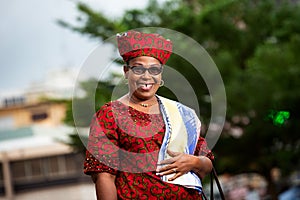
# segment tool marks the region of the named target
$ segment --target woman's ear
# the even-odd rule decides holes
[[[128,74],[129,68],[125,65],[124,64],[123,69],[125,79],[127,79],[128,78]]]

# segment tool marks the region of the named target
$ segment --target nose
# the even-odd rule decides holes
[[[152,76],[147,69],[144,74],[143,72],[142,78],[147,79],[152,77]]]

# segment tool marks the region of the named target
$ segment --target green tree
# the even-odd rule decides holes
[[[142,10],[133,9],[126,11],[122,17],[113,20],[99,12],[82,3],[77,4],[81,15],[78,19],[78,24],[73,25],[60,20],[61,25],[96,39],[104,40],[119,32],[125,31],[129,29],[152,26],[157,27],[164,27],[184,33],[200,43],[210,54],[220,70],[225,84],[228,101],[227,120],[222,136],[214,149],[217,161],[217,167],[223,172],[237,173],[248,172],[257,172],[263,175],[269,181],[270,191],[276,200],[275,184],[270,177],[270,170],[274,167],[278,167],[282,170],[283,175],[287,175],[292,171],[299,169],[300,141],[298,134],[300,123],[299,111],[300,93],[299,87],[300,67],[299,53],[300,49],[300,8],[293,1],[253,0],[242,0],[238,1],[230,0],[219,1],[215,0],[178,0],[159,3],[154,0],[150,0],[147,7]],[[200,75],[195,75],[192,67],[185,61],[177,57],[172,57],[168,63],[184,75],[193,86],[198,98],[204,124],[209,122],[211,104],[206,102],[204,97],[209,95],[207,88]],[[269,116],[271,110],[276,111],[286,111],[290,113],[290,118],[281,125],[275,124]],[[107,99],[106,93],[102,93],[97,100],[102,105]],[[164,87],[160,92],[165,96],[176,98]]]

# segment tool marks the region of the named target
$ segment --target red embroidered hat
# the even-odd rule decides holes
[[[118,49],[120,54],[125,62],[127,62],[131,59],[140,56],[149,56],[153,57],[157,59],[163,64],[165,64],[170,56],[172,52],[172,42],[169,40],[162,37],[161,35],[157,34],[149,33],[151,34],[135,31],[128,31],[128,32],[117,34]]]

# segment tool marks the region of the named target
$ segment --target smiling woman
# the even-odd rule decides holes
[[[92,121],[84,166],[84,172],[92,177],[96,185],[97,200],[110,199],[202,199],[202,178],[211,171],[213,155],[207,147],[206,141],[200,135],[200,121],[193,110],[178,102],[156,95],[157,90],[163,83],[163,68],[172,53],[172,42],[158,34],[130,31],[117,35],[119,52],[124,61],[123,71],[125,77],[128,81],[128,93],[116,100],[105,104],[94,116]]]

